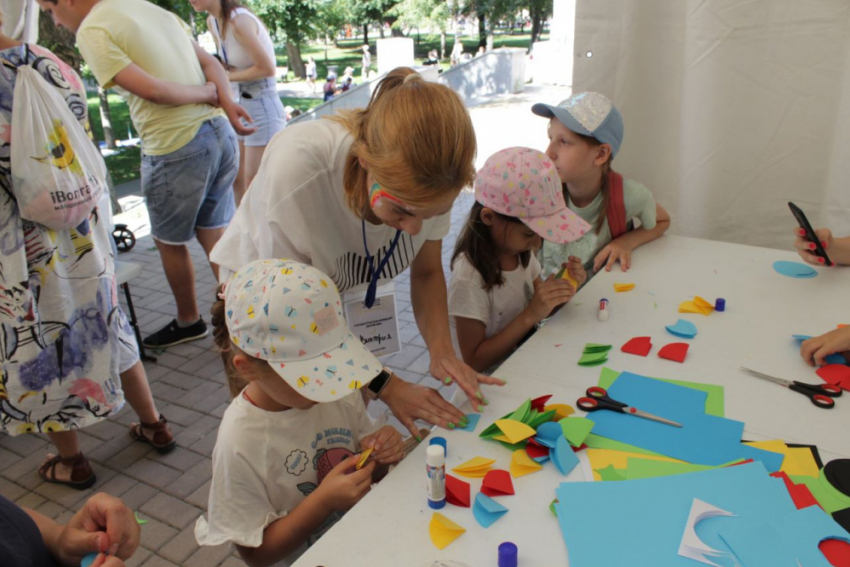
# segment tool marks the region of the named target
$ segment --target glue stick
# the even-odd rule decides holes
[[[607,321],[609,317],[610,312],[609,311],[609,302],[606,298],[602,298],[599,303],[598,314],[598,321]]]
[[[445,455],[443,447],[439,445],[429,445],[426,451],[426,469],[428,477],[428,502],[430,508],[437,509],[442,509],[445,505]]]

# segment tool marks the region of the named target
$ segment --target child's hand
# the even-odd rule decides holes
[[[403,441],[400,433],[393,426],[387,425],[360,440],[363,449],[373,448],[373,452],[370,457],[370,461],[374,460],[377,464],[386,465],[398,462],[403,458]]]
[[[355,454],[342,461],[332,469],[317,487],[315,492],[322,500],[328,508],[337,511],[345,511],[351,508],[370,491],[372,482],[372,474],[376,466],[374,462],[370,462],[358,471],[355,467],[360,458],[360,454]]]
[[[794,229],[796,237],[794,245],[798,253],[806,262],[817,266],[821,266],[825,265],[825,260],[815,255],[815,251],[816,245],[805,238],[806,231],[799,227]],[[829,248],[832,244],[833,240],[832,232],[828,229],[816,229],[815,233],[825,251],[829,254]]]
[[[576,294],[576,289],[567,281],[563,279],[555,279],[553,274],[544,281],[535,284],[535,291],[528,308],[530,314],[535,321],[539,322],[546,318],[557,307],[568,302]]]
[[[598,273],[604,264],[605,270],[610,272],[615,262],[619,260],[623,272],[625,272],[630,268],[632,248],[627,246],[620,238],[612,241],[601,250],[597,255],[594,261],[594,273]]]
[[[820,366],[825,364],[825,358],[831,354],[840,353],[845,353],[845,359],[849,358],[847,354],[850,349],[850,327],[843,327],[804,341],[801,346],[801,355],[804,361],[812,366],[816,365]]]
[[[569,256],[567,267],[567,271],[573,279],[578,282],[578,287],[581,287],[587,279],[587,273],[583,266],[580,258],[575,256]]]

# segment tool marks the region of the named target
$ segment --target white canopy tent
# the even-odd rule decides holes
[[[785,203],[791,199],[803,208],[816,227],[829,226],[837,235],[850,235],[850,3],[844,0],[576,0],[573,91],[596,90],[608,95],[623,113],[626,127],[624,144],[614,164],[615,169],[646,184],[673,216],[674,233],[771,247],[790,248],[794,221]],[[555,0],[571,7],[574,0]]]

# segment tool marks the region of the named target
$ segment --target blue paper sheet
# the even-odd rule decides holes
[[[850,540],[850,535],[817,505],[767,520],[753,520],[728,526],[720,531],[720,536],[744,565],[750,567],[830,567],[830,564],[818,548],[818,544],[825,539],[834,538]]]
[[[691,322],[680,318],[675,324],[666,326],[667,331],[676,336],[684,338],[692,338],[696,336],[697,332],[696,326]]]
[[[484,494],[479,492],[476,496],[473,508],[473,513],[475,518],[482,527],[487,528],[491,526],[496,521],[509,511],[508,509],[491,498]]]
[[[456,430],[460,430],[464,431],[473,432],[477,426],[479,422],[481,414],[473,413],[471,414],[467,414],[466,417],[468,419],[468,423],[466,427],[456,427]]]
[[[550,456],[558,469],[563,475],[567,475],[579,464],[579,460],[572,449],[565,437],[562,435],[556,439],[554,451],[550,452]]]
[[[770,478],[760,462],[672,476],[614,482],[564,482],[558,487],[556,508],[558,520],[568,549],[570,565],[585,567],[609,567],[616,565],[635,567],[695,567],[693,560],[681,557],[677,553],[694,497],[736,514],[737,518],[711,518],[698,524],[698,536],[713,549],[730,552],[718,533],[732,522],[770,518],[792,512],[795,507],[781,479]]]
[[[774,270],[778,273],[785,276],[795,278],[812,278],[818,275],[816,270],[808,265],[797,262],[783,261],[776,261],[773,265]]]

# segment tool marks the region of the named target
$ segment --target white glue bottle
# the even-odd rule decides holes
[[[426,469],[428,477],[428,505],[433,509],[442,509],[445,505],[445,455],[443,447],[439,445],[429,445],[426,451]]]

